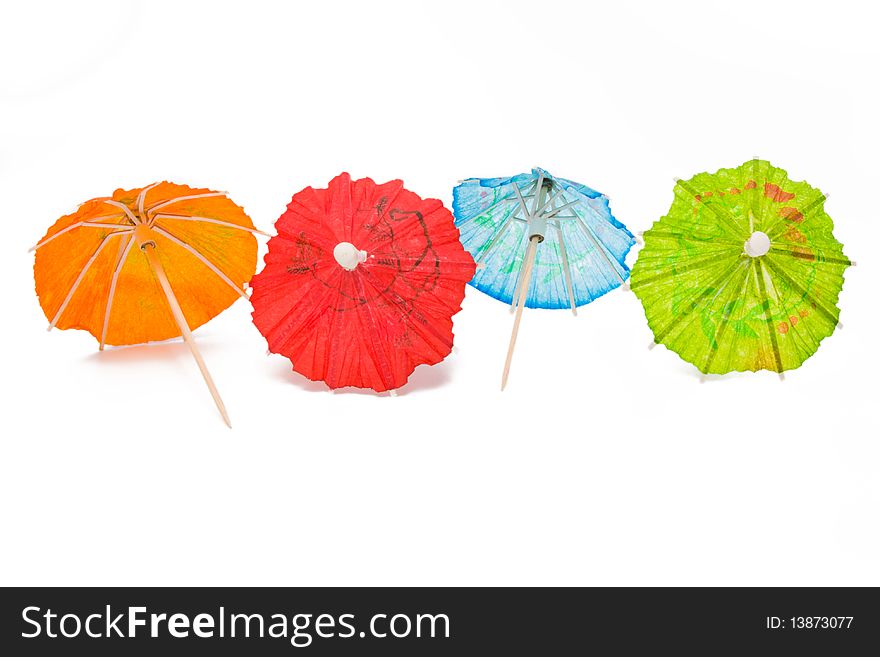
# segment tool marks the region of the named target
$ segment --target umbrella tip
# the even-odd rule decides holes
[[[654,349],[657,345],[658,344],[654,341],[653,341],[648,345],[648,349],[649,351]]]
[[[399,397],[396,389],[392,389],[388,391],[390,397],[395,398]]]
[[[574,317],[577,317],[577,308],[572,308],[572,312]]]
[[[785,381],[785,376],[783,372],[779,372],[778,374],[780,382]]]
[[[836,326],[837,329],[843,329],[844,327],[843,323],[842,322],[838,322]]]
[[[703,373],[701,373],[699,377],[699,382],[701,385],[705,383],[707,379],[706,375]]]

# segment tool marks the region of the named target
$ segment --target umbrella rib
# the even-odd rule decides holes
[[[435,330],[420,311],[413,306],[408,306],[406,302],[398,293],[386,290],[381,283],[377,284],[374,275],[366,268],[358,268],[358,270],[363,272],[363,278],[382,296],[396,305],[404,311],[403,316],[417,331],[425,330],[440,342],[451,349],[453,345],[447,338]],[[413,314],[417,315],[416,319],[413,319]]]
[[[558,233],[561,257],[565,279],[566,286],[572,311],[575,316],[577,315],[577,308],[573,288],[572,276],[568,259],[567,252],[564,240],[564,236],[562,228],[558,221],[554,224]]]
[[[761,200],[757,187],[757,182],[758,177],[756,168],[757,168],[759,162],[757,158],[754,158],[750,161],[751,165],[751,171],[750,180],[755,182],[755,191],[751,194],[750,207],[750,215],[749,219],[750,227],[754,221],[754,217],[758,216],[760,208]]]
[[[460,227],[469,222],[477,218],[486,214],[503,203],[514,202],[517,200],[509,195],[508,194],[485,209],[480,211],[458,223],[457,226]],[[513,180],[509,183],[518,189],[517,185]],[[531,192],[531,188],[534,184],[533,182],[529,187],[529,193]]]
[[[505,197],[500,199],[485,209],[480,211],[465,219],[458,224],[459,227],[481,216],[485,215],[497,207],[506,203],[515,202],[515,199],[509,197]]]
[[[494,246],[499,242],[501,238],[508,230],[514,219],[515,211],[514,211],[505,219],[502,225],[492,238],[482,245],[477,251],[479,257],[475,258],[475,262],[480,263],[488,256]]]
[[[678,233],[653,229],[651,229],[644,234],[644,237],[651,236],[670,239],[682,239],[686,241],[700,244],[704,244],[710,242],[713,244],[720,244],[734,246],[742,246],[741,244],[732,240],[717,239],[713,237],[705,240],[698,239],[691,235],[683,233]]]
[[[785,218],[780,215],[778,215],[773,223],[764,231],[771,239],[772,242],[781,235],[783,231],[776,232],[777,227],[781,226],[785,227]],[[806,219],[814,209],[822,205],[827,198],[824,194],[820,194],[820,196],[803,208],[798,208],[798,212]]]
[[[783,373],[783,368],[780,351],[773,324],[773,319],[769,308],[770,302],[763,276],[764,269],[763,269],[760,258],[752,258],[757,283],[763,302],[764,309],[766,316],[766,324],[777,368],[776,372]]]
[[[725,208],[719,208],[713,203],[704,203],[703,205],[709,209],[718,216],[727,220],[729,227],[735,228],[735,232],[741,232],[741,228],[737,222],[735,217]],[[680,179],[676,182],[683,189],[694,198],[700,194],[697,192],[684,181]]]
[[[549,206],[554,203],[557,198],[562,194],[563,188],[560,186],[556,191],[537,211],[538,214],[540,214]]]
[[[538,191],[537,184],[537,179],[533,179],[529,182],[527,182],[524,188],[526,192],[522,195],[524,199],[532,199],[536,195]],[[520,189],[517,183],[513,182],[513,183],[519,190],[522,194],[523,189]]]
[[[309,305],[308,309],[303,310],[299,305],[304,305],[304,301],[302,297],[290,306],[279,319],[278,319],[270,326],[266,327],[264,334],[271,347],[270,337],[278,331],[279,327],[285,324],[289,325],[294,317],[297,319],[300,325],[306,325],[316,320],[325,310],[327,306],[324,300],[335,291],[335,288],[319,284],[323,294],[317,299]],[[280,349],[290,341],[282,339],[282,345],[277,345]],[[337,266],[335,262],[333,266]]]
[[[680,313],[672,318],[672,320],[664,327],[655,331],[655,342],[661,343],[679,323],[690,316],[690,315],[704,299],[714,292],[718,293],[720,291],[715,289],[716,285],[722,284],[726,285],[736,272],[741,264],[729,271],[725,270],[721,275],[717,277],[691,301],[689,303],[690,308],[685,312]]]
[[[104,349],[111,311],[119,275],[127,259],[128,254],[135,240],[134,234],[129,239],[119,259],[114,271],[108,296],[99,348],[100,351]]]
[[[801,349],[810,350],[810,347],[805,345],[804,339],[801,335],[801,331],[796,330],[789,333],[792,338],[792,342],[796,341],[800,343],[800,347],[796,346],[796,348]],[[776,282],[771,275],[768,280],[769,287],[772,287],[772,292],[776,299],[780,300],[780,293]],[[784,374],[779,376],[783,378]],[[795,328],[793,324],[791,328]]]
[[[158,203],[145,209],[148,218],[159,209],[175,203],[187,200],[193,200],[201,198],[205,198],[227,196],[226,192],[212,192],[203,194],[187,195],[177,197],[164,201]]]
[[[783,269],[776,266],[770,259],[766,260],[767,269],[785,281],[790,286],[800,293],[806,299],[818,310],[836,325],[839,324],[839,315],[836,315],[830,311],[801,285],[785,273]]]
[[[330,383],[331,379],[331,374],[330,370],[331,366],[335,366],[335,362],[331,350],[335,343],[332,339],[328,345],[326,360],[323,369],[323,379],[328,386],[333,389]],[[342,313],[336,312],[331,313],[322,313],[322,316],[329,314],[330,318],[326,333],[327,336],[332,336],[336,320]],[[335,288],[335,301],[328,307],[333,307],[338,308],[342,282],[339,286]],[[312,362],[315,363],[318,346],[318,341],[314,341],[315,347],[312,354]],[[344,357],[345,351],[345,347],[342,351]],[[334,377],[334,381],[339,380]]]
[[[392,390],[394,383],[391,365],[388,355],[382,347],[378,325],[374,316],[371,302],[365,302],[361,307],[363,315],[358,311],[358,316],[364,316],[369,325],[370,345],[374,348],[366,350],[383,384],[388,390]],[[366,298],[366,293],[364,287],[364,276],[354,275],[358,292],[362,297]]]
[[[234,282],[217,267],[198,251],[186,243],[176,237],[166,230],[159,226],[154,226],[153,229],[157,232],[183,248],[189,252],[210,269],[238,294],[245,299],[249,299],[244,290],[236,286]]]
[[[576,199],[575,201],[571,201],[553,210],[549,213],[543,216],[545,219],[554,218],[558,212],[569,207],[572,207],[578,203]]]
[[[810,254],[787,250],[776,247],[771,247],[769,252],[775,254],[816,263],[820,264],[824,263],[837,264],[849,266],[853,265],[853,262],[847,258],[820,257]]]
[[[527,221],[531,215],[524,199],[518,186],[514,181],[513,185],[514,191],[517,198]]]
[[[147,192],[160,184],[158,181],[142,189],[137,198],[137,206],[139,215],[143,220],[145,217],[144,206],[146,194]]]
[[[97,217],[90,220],[83,220],[66,227],[43,240],[30,248],[29,252],[34,251],[50,242],[56,238],[78,227],[91,227],[130,228],[130,225],[108,224],[98,223],[97,220],[100,219],[119,218],[120,214]]]
[[[708,373],[710,367],[720,347],[719,346],[730,320],[730,313],[725,314],[722,310],[722,318],[720,327],[713,340],[710,344],[710,349],[704,365],[703,372]],[[746,265],[741,292],[744,291],[748,281],[748,263],[744,261],[737,267],[737,271],[744,264]],[[721,288],[720,287],[713,300],[718,298],[723,290],[726,289],[729,284],[733,279],[733,273],[730,278],[725,281]]]
[[[528,216],[532,217],[537,216],[537,211],[538,205],[542,191],[542,188],[544,180],[544,175],[542,171],[539,175],[535,191],[532,208],[532,213]]]
[[[131,220],[132,224],[136,225],[140,222],[126,205],[120,202],[110,199],[102,199],[102,202],[113,206],[122,209],[127,217]]]
[[[80,224],[84,227],[103,228],[120,229],[124,229],[133,230],[132,224],[119,224],[101,223],[89,222],[87,221]]]
[[[404,262],[421,263],[426,261],[425,257],[409,257],[399,256],[392,253],[382,252],[373,252],[368,255],[368,260],[363,263],[366,266],[393,267],[393,265],[385,262],[377,262],[376,259],[385,259],[392,260],[403,263]],[[441,261],[444,265],[449,264],[456,265],[471,266],[471,259],[457,260],[453,260],[444,257]],[[336,264],[335,261],[329,264]]]
[[[600,253],[614,273],[620,281],[622,287],[627,288],[626,280],[623,277],[617,270],[606,251],[604,245],[593,232],[591,228],[586,224],[580,216],[575,213],[576,219],[576,223],[592,242],[596,248]]]
[[[754,231],[754,223],[755,217],[759,216],[763,198],[760,194],[759,189],[756,182],[759,177],[756,168],[759,162],[757,158],[753,158],[750,162],[750,181],[755,183],[754,192],[750,195],[749,212],[749,223],[750,233]]]
[[[775,279],[770,275],[769,270],[767,270],[768,274],[765,278],[768,289],[768,295],[772,295],[773,298],[779,303],[781,298],[779,287]],[[766,258],[762,258],[765,264],[765,271],[766,269]]]
[[[683,265],[677,265],[674,267],[648,278],[641,278],[631,283],[631,289],[637,289],[653,283],[673,277],[685,272],[701,268],[705,266],[717,263],[719,259],[719,255],[713,254],[709,256]],[[736,254],[737,259],[741,254]]]
[[[522,264],[518,272],[517,281],[511,301],[510,312],[516,311],[517,302],[523,283],[523,267]],[[529,211],[526,203],[519,189],[518,185],[514,182],[514,190],[517,196],[522,210],[525,216],[524,221],[528,222],[535,214]],[[535,184],[535,196],[534,205],[536,210],[540,193],[540,186],[543,180],[543,174],[540,174],[538,179]],[[533,249],[533,244],[529,236],[528,228],[523,235],[529,240],[524,255],[523,264],[528,260],[530,251]]]
[[[372,305],[369,301],[360,305],[363,315],[358,311],[358,316],[364,316],[369,324],[371,338],[369,342],[374,348],[368,351],[371,359],[385,387],[390,390],[394,389],[394,379],[391,365],[388,355],[382,347],[379,332],[379,326],[374,315]],[[354,280],[361,297],[366,298],[365,281],[370,283],[383,297],[387,294],[372,282],[368,271],[361,268],[361,276],[354,272]],[[410,319],[408,311],[401,314],[405,319]],[[377,356],[382,363],[376,362]]]
[[[222,226],[241,230],[269,237],[273,235],[254,228],[250,228],[233,223],[206,217],[199,217],[161,213],[159,214],[153,214],[151,226],[157,221],[164,219],[175,220],[214,223]]]
[[[50,323],[48,330],[54,328],[68,305],[85,275],[104,247],[108,242],[108,238],[121,234],[119,233],[114,233],[103,238],[97,248],[78,275],[64,300]]]
[[[579,217],[577,217],[576,222],[592,241],[609,266],[620,281],[622,287],[626,288],[628,287],[625,279],[617,270],[608,254],[606,253],[604,244],[597,238],[590,227]]]

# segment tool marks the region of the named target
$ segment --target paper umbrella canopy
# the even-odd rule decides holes
[[[569,308],[576,314],[577,307],[587,304],[617,287],[625,286],[629,273],[625,260],[635,238],[611,213],[607,197],[585,185],[551,175],[537,167],[530,173],[505,178],[467,179],[455,187],[453,208],[463,244],[472,255],[480,268],[471,282],[476,288],[497,299],[511,304],[516,314],[502,380],[502,390],[506,384],[523,308]]]
[[[326,190],[308,187],[294,195],[285,213],[276,221],[277,236],[270,239],[264,268],[252,281],[253,322],[268,341],[270,351],[290,358],[294,370],[313,380],[322,380],[331,388],[352,386],[392,392],[403,385],[418,364],[437,364],[450,353],[453,343],[452,316],[461,309],[465,286],[476,270],[472,257],[462,248],[452,215],[437,199],[423,199],[405,188],[399,179],[380,185],[367,178],[353,181],[346,172],[333,179]]]
[[[132,345],[182,336],[190,348],[226,422],[230,423],[224,406],[190,332],[245,296],[244,287],[255,271],[257,255],[256,231],[248,215],[222,192],[163,182],[138,189],[116,191],[112,196],[88,200],[73,213],[60,218],[37,245],[34,272],[37,296],[51,328],[88,330],[99,342],[101,350],[106,345]]]
[[[698,174],[689,180],[676,182],[674,200],[668,213],[644,234],[645,244],[632,271],[631,287],[642,303],[656,343],[662,343],[706,373],[767,369],[778,372],[798,367],[817,350],[821,341],[832,333],[839,322],[838,300],[845,270],[851,263],[832,234],[832,220],[824,210],[825,195],[805,182],[791,181],[785,171],[757,158],[737,168]]]

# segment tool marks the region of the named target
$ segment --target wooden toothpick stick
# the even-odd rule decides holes
[[[156,276],[165,294],[176,323],[198,366],[225,423],[231,428],[231,423],[227,411],[199,350],[196,345],[190,329],[168,279],[163,266],[156,252],[156,244],[151,240],[139,240],[140,246]]]
[[[501,390],[505,389],[507,382],[518,333],[520,323],[528,292],[532,270],[536,254],[537,246],[541,239],[538,235],[531,237],[525,258],[524,267],[522,273],[522,284],[519,295],[516,299],[516,313],[507,356],[502,377]]]

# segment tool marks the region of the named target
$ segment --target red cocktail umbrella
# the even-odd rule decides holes
[[[452,214],[436,199],[424,199],[405,189],[400,179],[379,185],[367,178],[354,181],[345,172],[332,180],[328,189],[307,188],[296,194],[275,225],[278,234],[269,241],[264,270],[251,280],[254,323],[268,341],[270,351],[290,358],[296,371],[313,380],[322,380],[331,388],[352,386],[384,391],[400,388],[418,364],[437,364],[450,353],[453,343],[452,316],[460,310],[466,283],[475,275],[475,262],[461,244]]]

